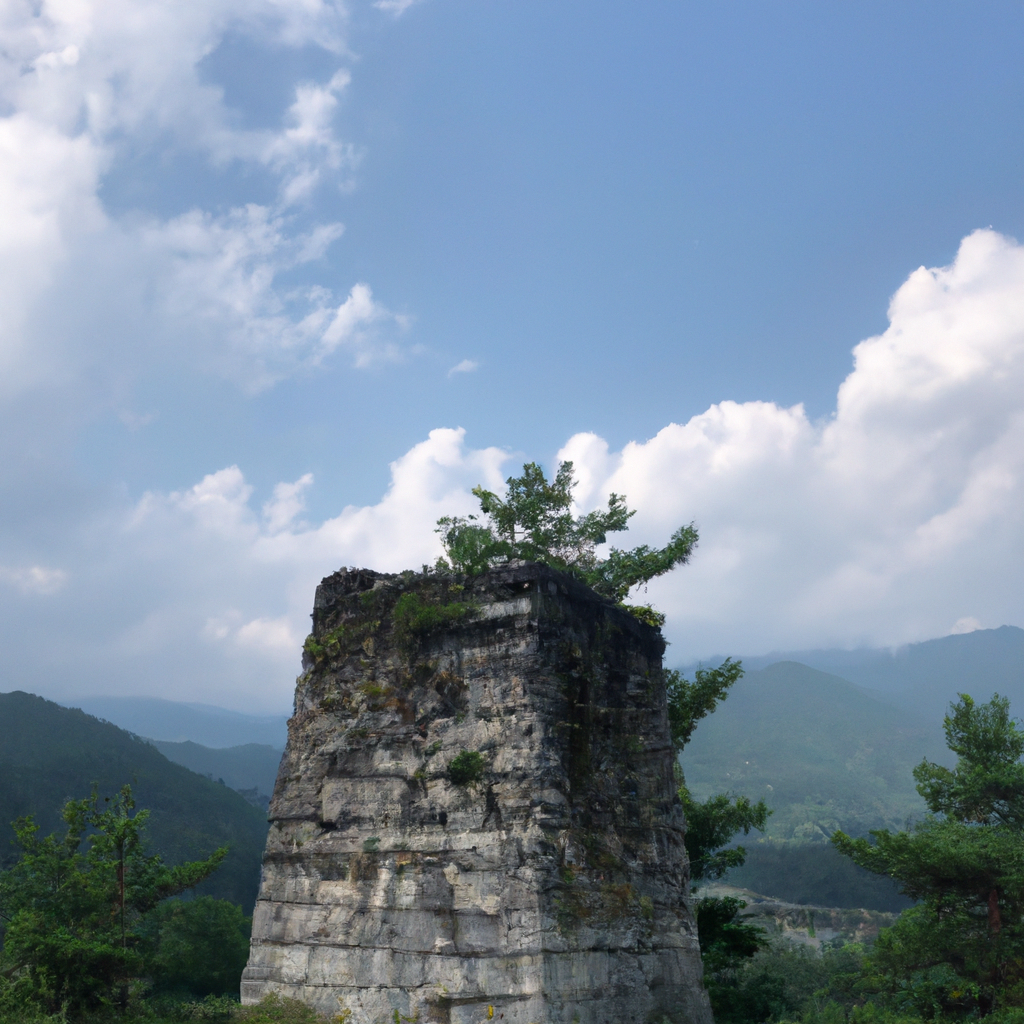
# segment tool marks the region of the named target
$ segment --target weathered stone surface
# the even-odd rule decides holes
[[[675,791],[661,670],[662,635],[566,576],[533,564],[506,567],[472,579],[349,570],[330,575],[319,587],[287,745],[270,810],[272,820],[242,997],[249,1004],[271,991],[301,999],[329,1014],[351,1009],[355,1024],[383,1024],[399,1016],[426,1024],[547,1024],[631,1024],[662,1019],[711,1024],[694,924],[686,903],[688,880],[681,809]],[[462,751],[480,752],[484,769],[477,781],[456,785],[448,767]]]

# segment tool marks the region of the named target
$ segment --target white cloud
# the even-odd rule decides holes
[[[409,8],[421,0],[374,0],[373,5],[374,7],[392,15],[396,18],[400,16]]]
[[[313,484],[313,474],[307,473],[294,483],[279,483],[275,486],[273,499],[263,506],[264,519],[268,530],[272,533],[279,532],[292,525],[296,517],[305,507],[303,492]]]
[[[0,582],[10,585],[25,594],[50,595],[62,589],[67,581],[67,573],[62,570],[36,565],[24,567],[10,567],[0,565]]]
[[[280,274],[319,260],[342,232],[340,223],[309,224],[304,210],[318,187],[350,188],[360,151],[336,133],[337,105],[351,78],[342,66],[323,82],[295,82],[293,98],[276,129],[246,130],[219,86],[204,79],[202,64],[231,33],[249,38],[255,47],[316,46],[346,61],[344,8],[339,0],[138,0],[12,0],[1,14],[5,45],[0,59],[0,191],[0,401],[37,387],[58,388],[86,408],[115,401],[112,395],[82,392],[85,367],[96,369],[88,380],[137,379],[160,373],[170,360],[222,375],[253,391],[266,387],[345,344],[356,366],[396,356],[394,331],[402,321],[372,303],[374,331],[355,329],[347,337],[337,320],[361,285],[345,300],[324,287],[281,287]],[[272,204],[240,203],[230,210],[196,208],[174,215],[149,213],[113,214],[100,199],[105,180],[140,156],[203,160],[223,173],[268,171],[277,183],[278,199]],[[180,182],[168,182],[155,201],[167,209],[179,201]]]
[[[456,374],[467,373],[471,373],[478,369],[480,364],[476,361],[467,358],[463,360],[449,369],[448,376],[451,377]]]
[[[1024,549],[1024,248],[988,230],[966,238],[953,265],[913,273],[892,299],[889,329],[855,347],[855,367],[839,389],[836,413],[812,423],[801,406],[724,402],[616,452],[594,433],[570,437],[559,456],[576,462],[582,507],[595,507],[614,489],[639,510],[621,544],[663,543],[675,526],[696,519],[702,538],[691,564],[651,584],[647,598],[667,612],[671,660],[819,645],[897,644],[987,624],[1024,623],[1024,600],[1018,580]],[[343,564],[395,571],[432,561],[440,549],[433,525],[440,515],[473,512],[472,485],[500,489],[510,455],[498,449],[469,449],[462,430],[438,429],[392,464],[390,488],[377,504],[349,507],[321,523],[302,519],[311,476],[280,484],[260,506],[240,467],[226,467],[177,492],[150,492],[130,507],[91,522],[64,567],[63,588],[48,595],[45,624],[8,600],[0,619],[11,668],[89,688],[128,689],[244,706],[282,706],[288,701],[317,581]],[[49,626],[55,615],[66,625],[55,636]]]
[[[983,628],[982,624],[978,619],[968,615],[957,620],[949,631],[949,635],[960,635],[972,632]]]

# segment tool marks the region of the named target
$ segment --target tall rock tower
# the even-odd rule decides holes
[[[487,1024],[639,1024],[662,1020],[711,1024],[694,923],[686,902],[688,872],[661,673],[662,635],[571,578],[538,564],[518,564],[469,578],[347,570],[328,577],[319,585],[286,748],[270,809],[272,821],[241,999],[252,1004],[271,991],[302,1000],[331,1016],[350,1009],[352,1024]]]

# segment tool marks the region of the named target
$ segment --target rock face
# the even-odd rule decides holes
[[[661,667],[662,635],[577,582],[544,566],[523,563],[470,579],[350,570],[333,574],[319,585],[285,752],[270,809],[271,820],[249,962],[242,981],[242,1003],[253,1003],[272,990],[303,1001],[331,1016],[350,1009],[352,1023],[521,1024],[633,1024],[662,1019],[711,1024],[694,923],[685,900],[688,880],[681,809],[675,791]]]

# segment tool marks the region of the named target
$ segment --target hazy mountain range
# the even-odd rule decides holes
[[[257,716],[199,703],[184,703],[151,697],[95,696],[75,699],[66,703],[138,735],[160,741],[179,742],[191,741],[208,747],[219,748],[250,744],[268,745],[283,752],[287,734],[287,715]]]

